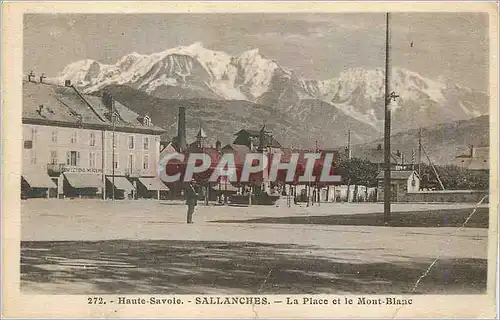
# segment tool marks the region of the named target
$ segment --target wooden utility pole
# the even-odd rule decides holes
[[[106,200],[106,170],[107,168],[106,163],[107,159],[106,154],[106,136],[105,138],[106,131],[102,129],[101,134],[101,162],[102,172],[103,188],[102,197],[103,195],[103,200]]]
[[[317,202],[319,207],[320,205],[321,199],[320,192],[320,188],[316,182],[314,186],[315,191],[314,196],[314,202]],[[319,153],[320,149],[319,148],[318,142],[316,139],[315,146],[315,152],[318,153]]]
[[[348,133],[347,150],[347,158],[350,159],[351,159],[351,154],[352,156],[351,149],[351,131],[349,128]]]
[[[411,159],[412,163],[411,161],[412,167],[411,166],[413,172],[415,169],[415,150],[416,149],[412,148],[412,161]]]
[[[112,121],[112,200],[115,200],[115,147],[116,149],[115,142],[116,121],[116,117],[115,102],[113,98],[111,102],[112,104],[112,113],[111,117]]]
[[[418,156],[418,172],[420,178],[421,176],[421,161],[422,147],[422,143],[421,136],[422,130],[420,127],[418,135],[418,153],[417,158]]]
[[[440,185],[442,190],[445,190],[445,188],[443,184],[435,167],[430,158],[426,152],[425,149],[422,148],[422,149],[432,168],[438,181]]]
[[[384,179],[384,222],[389,222],[391,213],[391,150],[390,146],[391,124],[391,113],[390,104],[392,99],[396,97],[391,88],[391,69],[390,48],[391,50],[390,41],[390,14],[386,12],[386,33],[385,56],[385,111],[384,134],[384,162],[385,166]]]

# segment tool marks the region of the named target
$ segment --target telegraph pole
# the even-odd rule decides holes
[[[348,133],[347,150],[348,154],[347,155],[348,159],[351,159],[351,131],[349,128]]]
[[[112,130],[112,180],[112,200],[115,200],[115,138],[116,120],[115,103],[113,99],[112,102]]]
[[[391,69],[390,48],[391,50],[390,41],[390,14],[386,12],[386,32],[385,55],[385,91],[384,95],[385,99],[385,112],[384,135],[384,162],[385,166],[384,179],[384,222],[387,223],[390,221],[391,209],[391,152],[390,146],[391,124],[391,111],[390,106],[391,100],[397,97],[391,88]]]
[[[420,127],[418,135],[418,174],[420,178],[421,176],[421,161],[422,147],[421,134],[422,130]]]

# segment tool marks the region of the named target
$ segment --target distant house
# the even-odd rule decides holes
[[[354,152],[353,157],[354,157],[366,160],[374,164],[378,164],[379,170],[383,168],[385,162],[384,157],[384,150],[381,144],[378,144],[376,148],[357,150]],[[400,150],[396,150],[396,152],[391,152],[391,170],[411,170],[413,165],[415,165],[411,163],[411,156],[409,162],[406,162],[407,157]],[[349,152],[346,150],[345,155]]]
[[[391,189],[392,193],[391,200],[396,202],[402,199],[406,193],[411,192],[415,192],[419,191],[420,185],[420,178],[416,171],[410,170],[398,170],[396,171],[391,171]],[[377,175],[378,186],[377,201],[384,201],[384,171],[382,171]]]
[[[280,143],[274,138],[270,132],[266,130],[264,126],[261,130],[257,130],[243,129],[239,131],[235,134],[236,137],[232,145],[240,145],[247,146],[252,152],[257,151],[260,147],[264,146],[271,149],[280,149],[281,147]]]
[[[465,154],[458,155],[455,159],[454,164],[462,168],[472,170],[489,170],[489,146],[480,146],[476,147],[471,144],[469,151],[469,153]]]

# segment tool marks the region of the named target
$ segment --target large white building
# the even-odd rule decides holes
[[[161,191],[168,190],[157,176],[159,159],[160,137],[164,130],[152,124],[148,115],[141,116],[132,111],[105,93],[100,96],[82,94],[67,81],[64,87],[30,80],[23,82],[23,169],[21,182],[23,196],[82,197],[113,197],[117,198],[130,197],[159,197]]]

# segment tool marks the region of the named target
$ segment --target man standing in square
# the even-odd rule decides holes
[[[185,191],[186,197],[186,203],[188,207],[187,216],[187,223],[192,225],[193,221],[193,215],[197,204],[198,196],[199,196],[197,191],[196,190],[196,183],[194,179],[189,183],[189,184]]]

